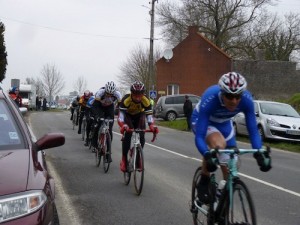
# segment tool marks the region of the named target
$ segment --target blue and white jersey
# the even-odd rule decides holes
[[[260,135],[257,128],[256,119],[252,94],[247,90],[242,93],[241,99],[238,105],[234,111],[229,111],[225,106],[222,100],[220,87],[217,85],[213,85],[207,89],[204,93],[201,98],[201,102],[197,104],[193,112],[192,117],[192,125],[195,125],[194,131],[196,132],[195,138],[195,142],[198,149],[203,156],[208,149],[205,139],[208,128],[208,126],[212,126],[218,129],[225,137],[230,133],[232,133],[232,119],[237,113],[242,112],[245,114],[246,125],[248,129],[249,134],[251,143],[253,148],[257,149],[261,148],[262,144]],[[235,144],[235,137],[234,142]]]
[[[120,92],[116,90],[112,96],[107,96],[104,88],[101,88],[96,92],[95,96],[95,100],[100,101],[103,107],[104,106],[108,106],[112,105],[116,101],[120,102],[122,97]]]
[[[96,97],[92,96],[88,99],[86,106],[89,108],[92,108],[92,106],[95,100],[95,98]]]

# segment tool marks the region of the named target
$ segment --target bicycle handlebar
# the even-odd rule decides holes
[[[271,151],[270,147],[268,145],[266,148],[256,149],[241,149],[237,148],[233,149],[210,149],[210,151],[212,154],[215,153],[224,153],[237,154],[241,155],[243,154],[250,153],[261,152],[261,153],[265,152],[270,153]]]
[[[125,132],[132,133],[134,132],[139,133],[143,132],[146,133],[153,133],[153,137],[151,141],[152,142],[154,142],[156,138],[157,134],[157,133],[152,131],[149,129],[132,129],[131,128],[127,129],[122,136],[121,141],[123,140]]]

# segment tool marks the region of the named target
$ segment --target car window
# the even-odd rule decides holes
[[[185,96],[176,96],[178,97],[174,97],[174,104],[184,104],[185,100]]]
[[[20,131],[13,118],[11,115],[9,108],[8,109],[7,104],[4,100],[0,100],[0,150],[4,150],[25,148],[24,146],[24,142]]]
[[[167,97],[165,101],[165,104],[174,104],[174,98],[172,97]]]
[[[262,113],[270,115],[286,116],[295,117],[299,117],[299,115],[294,108],[293,108],[289,105],[282,104],[270,103],[261,103],[260,105]]]
[[[198,102],[200,98],[196,96],[190,96],[189,99],[190,99],[192,103],[198,103]]]
[[[255,113],[258,113],[259,112],[258,107],[258,105],[255,101],[254,104]]]

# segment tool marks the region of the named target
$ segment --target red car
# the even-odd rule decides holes
[[[24,225],[28,224],[33,225],[59,224],[58,214],[56,210],[55,201],[54,180],[48,172],[45,159],[45,155],[43,151],[45,149],[61,146],[65,143],[65,136],[61,133],[52,133],[46,134],[37,141],[28,127],[20,110],[7,94],[0,88],[0,223],[5,224]]]

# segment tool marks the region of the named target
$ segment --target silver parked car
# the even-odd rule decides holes
[[[300,116],[298,113],[291,105],[283,103],[268,101],[254,100],[254,103],[257,121],[257,125],[260,133],[263,140],[266,139],[286,140],[293,141],[300,141]],[[233,119],[233,123],[235,127],[237,134],[249,135],[245,123],[245,117],[243,113],[238,113]]]
[[[196,95],[190,94],[179,94],[177,95],[173,95],[161,96],[158,100],[155,106],[154,112],[156,112],[154,114],[156,118],[162,118],[165,120],[172,121],[176,119],[177,118],[184,117],[183,107],[185,100],[185,96],[188,95],[193,105],[194,108],[200,99],[200,97]]]

